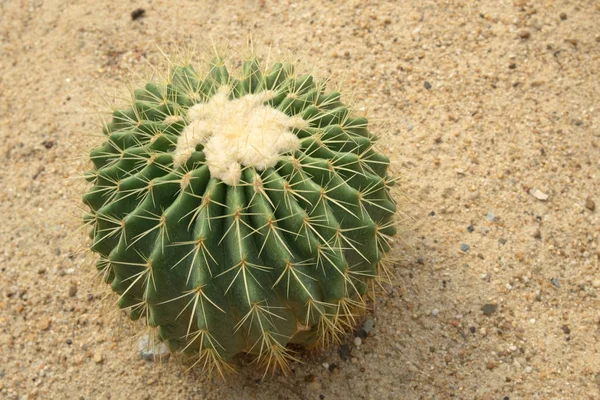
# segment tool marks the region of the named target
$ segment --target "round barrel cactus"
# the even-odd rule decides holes
[[[395,229],[394,218],[396,206],[390,192],[389,159],[372,148],[376,137],[368,131],[367,118],[353,115],[337,93],[309,75],[297,75],[292,65],[277,63],[263,70],[255,58],[244,61],[241,72],[232,75],[218,56],[211,62],[207,73],[199,75],[191,65],[172,65],[166,82],[152,82],[133,92],[130,107],[113,111],[112,119],[104,126],[105,142],[91,151],[92,170],[86,176],[93,186],[82,198],[89,209],[84,218],[91,228],[91,249],[100,256],[96,265],[103,278],[119,296],[118,306],[129,311],[132,319],[142,319],[150,326],[158,328],[158,336],[173,351],[197,354],[197,362],[209,370],[221,373],[230,367],[232,358],[241,353],[251,354],[267,371],[285,367],[294,354],[288,345],[321,346],[336,340],[356,323],[355,318],[365,310],[365,298],[382,269]]]

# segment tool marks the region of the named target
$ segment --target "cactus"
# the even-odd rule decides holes
[[[149,326],[158,328],[158,337],[173,351],[196,354],[198,362],[210,371],[224,372],[230,369],[233,357],[241,353],[251,354],[268,371],[286,367],[294,357],[290,344],[313,348],[339,340],[366,308],[366,296],[381,272],[395,231],[394,215],[396,206],[390,192],[393,180],[387,173],[389,160],[372,148],[376,137],[368,131],[367,118],[354,116],[341,100],[340,93],[328,91],[310,75],[296,75],[291,64],[276,63],[264,71],[255,57],[245,61],[238,76],[231,75],[222,60],[216,56],[206,74],[201,77],[191,65],[172,65],[166,83],[149,83],[133,92],[130,108],[114,110],[111,121],[104,126],[105,142],[89,154],[94,167],[85,177],[94,186],[82,197],[89,210],[83,218],[90,227],[91,250],[99,255],[96,266],[104,281],[118,294],[118,306],[129,311],[132,320],[143,319]]]

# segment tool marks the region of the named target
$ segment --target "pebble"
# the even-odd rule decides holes
[[[492,222],[493,221],[494,221],[496,217],[493,213],[489,212],[488,213],[486,216],[487,219]]]
[[[428,90],[432,88],[431,82],[430,84],[428,81],[425,81],[424,83],[424,87]]]
[[[530,190],[530,192],[529,192],[532,196],[541,201],[547,201],[547,200],[549,196],[538,189],[533,189],[535,190]]]
[[[488,370],[492,370],[496,368],[497,367],[497,363],[493,361],[489,361],[486,363],[486,367]]]
[[[362,339],[359,337],[355,337],[353,342],[356,347],[360,347],[362,344]]]
[[[339,347],[338,352],[339,355],[342,360],[347,361],[349,360],[351,354],[351,350],[349,345],[348,344],[344,344]]]
[[[104,361],[103,354],[101,350],[96,350],[94,353],[93,357],[93,361],[97,364],[99,364],[103,362]]]
[[[481,311],[482,311],[484,315],[488,316],[492,314],[497,310],[497,305],[495,304],[493,304],[489,303],[491,304],[486,304],[481,307]]]
[[[533,235],[534,238],[537,239],[541,239],[541,233],[540,229],[536,229],[536,230]]]
[[[130,13],[132,14],[129,15],[131,16],[131,20],[136,20],[145,16],[145,9],[141,8],[139,8]]]
[[[434,308],[431,313],[433,315],[431,316],[437,317],[439,314],[439,309],[435,308]]]
[[[475,229],[473,225],[469,225],[467,228],[468,232],[472,233],[472,231],[473,233]]]
[[[529,31],[523,31],[519,32],[519,37],[522,39],[526,39],[530,38],[531,35]]]
[[[307,384],[307,388],[309,391],[316,392],[321,390],[321,385],[319,381],[315,380]]]
[[[46,317],[42,317],[38,323],[38,327],[39,329],[44,331],[49,329],[51,323],[50,319]]]
[[[585,202],[585,207],[591,211],[594,211],[595,209],[595,203],[592,199],[591,197],[588,197]]]
[[[599,279],[592,281],[592,286],[595,288],[600,288],[600,279]]]
[[[374,319],[370,317],[367,317],[367,318],[364,323],[363,322],[362,328],[366,333],[368,335],[370,333],[374,326]]]
[[[563,325],[561,329],[562,329],[562,331],[566,334],[570,334],[571,331],[569,327],[567,326],[569,325]]]
[[[69,285],[68,293],[69,297],[74,297],[77,293],[78,288],[76,283],[71,283],[70,287]]]
[[[480,197],[481,196],[479,191],[476,191],[468,195],[468,200],[473,201],[478,200]]]
[[[470,246],[468,244],[464,243],[462,243],[461,246],[461,251],[466,252],[470,249]]]
[[[166,360],[170,354],[166,346],[163,342],[159,342],[158,340],[154,340],[154,345],[152,348],[153,339],[152,341],[149,334],[146,334],[138,339],[138,351],[142,359],[146,361],[153,361],[161,359]]]
[[[552,285],[556,287],[557,288],[561,288],[561,286],[560,282],[558,278],[552,278],[551,281]]]

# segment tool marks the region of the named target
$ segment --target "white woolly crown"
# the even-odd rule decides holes
[[[174,155],[174,162],[176,167],[184,164],[194,151],[197,144],[203,144],[206,161],[212,177],[218,178],[228,185],[236,185],[240,179],[242,166],[253,167],[260,171],[275,166],[281,155],[298,150],[300,146],[300,139],[289,129],[307,127],[308,123],[298,116],[291,117],[265,103],[276,95],[274,91],[263,91],[229,100],[230,86],[221,86],[217,92],[208,102],[197,104],[189,108],[188,113],[189,124],[184,130],[178,140]]]

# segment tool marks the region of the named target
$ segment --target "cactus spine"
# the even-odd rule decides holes
[[[387,174],[389,159],[372,149],[375,138],[369,131],[366,118],[353,116],[336,92],[329,92],[309,75],[297,76],[292,65],[278,63],[263,71],[256,58],[244,62],[240,76],[230,75],[222,60],[215,57],[207,74],[201,77],[191,65],[173,65],[166,83],[149,83],[134,92],[130,108],[116,110],[104,130],[106,141],[90,153],[93,167],[86,177],[94,186],[82,197],[89,210],[84,219],[91,226],[92,250],[98,254],[97,268],[119,297],[118,306],[129,310],[132,320],[143,318],[172,350],[198,354],[197,361],[211,371],[225,372],[235,354],[250,353],[269,371],[285,366],[293,357],[287,345],[319,346],[337,340],[365,308],[365,296],[382,268],[395,228],[393,217],[397,206],[390,194],[391,179]]]

